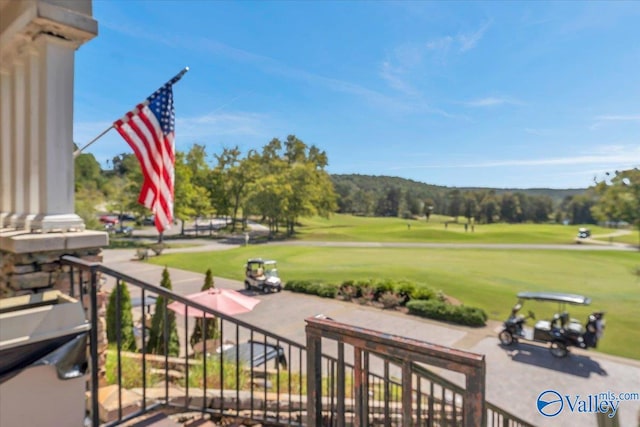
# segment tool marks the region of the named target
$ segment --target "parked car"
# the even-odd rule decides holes
[[[119,221],[117,216],[115,215],[103,215],[99,217],[99,221],[104,224],[117,224]]]
[[[122,227],[118,227],[114,230],[116,234],[121,234],[125,236],[131,236],[133,231],[133,227],[129,226],[120,226]]]
[[[126,213],[124,213],[119,215],[119,220],[122,221],[135,221],[136,219],[136,217],[134,215]]]
[[[142,221],[142,225],[149,226],[154,226],[155,224],[155,216],[153,215],[145,217]]]

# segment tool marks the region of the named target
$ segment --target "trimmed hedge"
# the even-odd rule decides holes
[[[294,280],[286,282],[284,289],[289,291],[314,295],[326,298],[336,298],[339,288],[336,284],[327,284],[316,282],[301,280]]]
[[[416,315],[422,317],[438,320],[448,321],[454,323],[471,326],[484,326],[488,317],[484,310],[478,308],[465,306],[456,306],[435,300],[411,300],[406,305],[410,314]]]
[[[482,309],[465,306],[455,306],[443,301],[445,295],[440,291],[436,291],[424,284],[403,280],[388,280],[348,280],[338,285],[306,280],[293,280],[286,283],[284,289],[294,292],[303,293],[328,298],[334,298],[340,294],[346,301],[358,299],[363,303],[375,301],[382,303],[385,308],[392,308],[398,305],[406,305],[410,314],[433,319],[471,326],[484,326],[488,316]]]

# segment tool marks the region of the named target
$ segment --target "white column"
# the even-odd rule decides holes
[[[8,218],[13,211],[13,206],[11,192],[13,185],[13,177],[11,173],[11,129],[12,117],[10,105],[11,105],[11,77],[9,69],[3,65],[0,69],[0,228],[5,227],[5,220],[8,224]]]
[[[26,193],[25,208],[27,215],[25,218],[25,228],[31,229],[31,222],[39,212],[39,163],[40,159],[39,146],[39,126],[40,115],[39,96],[40,86],[39,73],[40,61],[37,50],[30,46],[26,55],[26,103],[27,119],[26,123],[25,158],[23,178],[25,182],[25,189]]]
[[[63,39],[41,33],[35,40],[35,46],[38,52],[39,62],[38,72],[39,76],[39,108],[38,145],[40,158],[38,176],[39,194],[39,214],[31,223],[31,229],[36,229],[44,232],[54,230],[81,230],[85,228],[82,219],[74,213],[74,180],[73,149],[73,111],[74,55],[77,45]]]
[[[14,228],[23,228],[26,211],[25,201],[27,196],[24,179],[22,174],[25,161],[26,131],[27,124],[26,99],[25,65],[22,57],[15,61],[13,68],[12,81],[12,97],[13,127],[12,136],[13,148],[11,165],[12,167],[12,173],[14,177],[12,193],[13,193],[14,211],[10,219],[10,225]]]

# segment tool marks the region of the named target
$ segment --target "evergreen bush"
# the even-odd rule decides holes
[[[136,344],[135,340],[131,298],[126,283],[120,282],[118,286],[111,291],[108,302],[106,315],[107,331],[107,338],[108,342],[115,344],[118,336],[117,325],[117,320],[116,305],[119,292],[120,326],[121,349],[125,351],[136,351]]]
[[[146,350],[148,353],[173,356],[178,356],[180,351],[175,314],[174,312],[165,308],[167,302],[164,296],[157,297],[155,312],[152,319],[152,323]],[[171,280],[166,266],[162,273],[162,278],[160,286],[169,290],[172,290]],[[166,339],[166,347],[165,344],[165,312],[166,310],[167,328],[169,335]]]
[[[194,329],[190,338],[190,343],[192,347],[198,343],[204,341],[203,335],[206,335],[206,340],[212,340],[218,337],[218,323],[217,318],[211,318],[207,317],[206,319],[200,318],[196,318]],[[211,269],[207,269],[205,276],[205,281],[200,291],[205,291],[209,289],[214,289],[215,287],[213,275]],[[203,334],[203,330],[205,330],[206,334]]]

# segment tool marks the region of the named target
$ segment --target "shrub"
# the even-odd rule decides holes
[[[418,284],[413,292],[410,296],[410,300],[430,300],[436,298],[436,292],[431,288],[423,284]]]
[[[338,292],[338,286],[334,284],[320,284],[320,285],[317,291],[317,295],[318,295],[325,298],[334,298],[337,296]]]
[[[448,321],[454,323],[471,326],[483,326],[487,319],[487,315],[482,309],[464,306],[455,306],[436,300],[414,300],[407,303],[407,307],[410,313],[421,317],[431,318],[431,319]]]
[[[166,310],[165,296],[158,296],[156,303],[156,309],[152,319],[151,329],[149,333],[149,340],[147,344],[147,352],[154,354],[178,356],[180,347],[177,329],[175,313],[170,310]],[[172,286],[168,270],[166,266],[162,273],[162,278],[160,286],[172,291]],[[169,332],[169,337],[166,338],[167,346],[165,346],[165,310],[167,313],[167,329]]]
[[[285,289],[293,292],[306,293],[306,289],[311,285],[311,281],[296,280],[292,280],[285,283]]]
[[[117,337],[118,335],[116,305],[118,292],[119,289],[120,328],[121,349],[125,351],[136,351],[136,343],[135,341],[131,298],[126,283],[120,282],[117,288],[113,289],[109,297],[106,316],[107,330],[107,340],[112,343],[117,343]]]
[[[319,282],[303,281],[299,281],[294,280],[286,282],[285,289],[294,292],[316,295],[327,298],[335,298],[338,293],[338,286],[334,284],[324,284]]]
[[[385,292],[380,296],[379,301],[383,306],[383,308],[388,309],[392,309],[400,305],[402,298],[401,296],[395,293],[391,292]]]
[[[345,301],[351,301],[357,295],[358,291],[358,289],[351,283],[349,284],[343,283],[340,287],[338,292],[342,297]]]
[[[359,280],[354,283],[355,288],[356,286],[357,292],[355,296],[357,298],[361,298],[365,292],[368,292],[371,287],[372,283],[371,280]]]
[[[190,343],[192,347],[203,340],[203,331],[204,329],[207,340],[218,338],[218,325],[217,318],[207,318],[205,319],[198,317],[195,321],[194,329],[190,338]],[[200,291],[205,291],[209,289],[215,288],[213,276],[211,269],[207,269],[205,276],[205,281]]]
[[[404,306],[412,297],[415,292],[416,288],[416,284],[413,282],[405,280],[401,280],[395,284],[394,290],[397,295],[401,297],[400,305]]]
[[[389,292],[393,292],[394,288],[394,282],[388,278],[384,280],[380,280],[376,282],[372,285],[374,296],[374,301],[379,301],[380,297],[385,293]]]
[[[375,299],[375,292],[373,287],[368,286],[364,286],[360,288],[360,303],[363,304],[367,304],[373,302]]]

